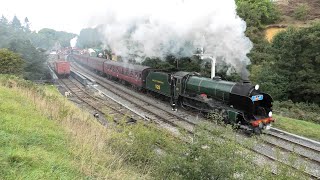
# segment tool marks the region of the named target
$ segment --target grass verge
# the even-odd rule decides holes
[[[69,141],[63,129],[52,121],[42,115],[27,98],[15,91],[12,91],[8,88],[0,86],[0,155],[0,175],[1,179],[62,179],[78,179],[86,175],[81,174],[74,164],[74,158],[71,154],[68,142]]]
[[[320,124],[316,124],[314,123],[296,119],[284,117],[276,115],[273,116],[276,118],[276,122],[272,125],[275,127],[289,132],[295,134],[302,136],[318,141],[320,141]]]
[[[13,76],[6,76],[0,75],[0,82],[0,179],[148,179],[148,173],[140,173],[140,169],[127,165],[123,157],[115,151],[111,151],[110,147],[106,146],[106,141],[111,138],[112,131],[103,127],[94,120],[89,114],[78,108],[59,94],[54,86],[38,86]]]

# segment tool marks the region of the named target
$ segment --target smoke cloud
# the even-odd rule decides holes
[[[108,2],[108,6],[105,6],[107,14],[101,18],[95,18],[94,22],[104,25],[100,30],[105,36],[104,43],[110,46],[115,53],[124,57],[130,57],[134,56],[138,61],[146,57],[157,57],[164,58],[170,54],[179,57],[183,57],[192,56],[197,48],[204,48],[206,54],[210,54],[219,58],[232,65],[243,75],[243,68],[251,62],[246,56],[252,48],[252,42],[245,36],[246,24],[236,13],[236,6],[234,0],[136,0],[132,1],[119,0]]]
[[[76,47],[77,42],[78,38],[79,37],[74,37],[74,38],[70,40],[70,45],[72,48]]]

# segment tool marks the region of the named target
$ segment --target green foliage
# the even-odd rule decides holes
[[[269,0],[236,0],[237,7],[237,11],[238,15],[246,21],[248,27],[254,27],[261,28],[263,24],[268,24],[276,22],[280,17],[280,13],[274,3],[273,3]]]
[[[294,10],[294,18],[298,20],[306,20],[308,16],[309,10],[310,9],[308,5],[304,3],[303,4],[299,4]]]
[[[57,49],[57,48],[70,46],[70,40],[76,35],[69,33],[56,31],[51,29],[41,29],[38,33],[30,31],[29,26],[29,19],[26,17],[24,21],[24,25],[22,25],[19,19],[15,16],[10,23],[3,15],[0,20],[0,48],[6,48],[16,53],[20,54],[24,62],[24,66],[18,66],[12,62],[8,64],[9,61],[2,61],[2,67],[1,73],[12,73],[13,69],[9,69],[3,70],[7,67],[17,66],[17,72],[13,73],[23,74],[26,79],[36,80],[34,79],[42,79],[46,78],[48,72],[46,68],[45,61],[47,57],[45,55],[45,50]],[[21,72],[21,67],[24,69]]]
[[[147,57],[142,63],[142,65],[149,66],[153,68],[166,70],[171,71],[169,70],[174,70],[175,68],[175,66],[165,61],[160,60],[162,59],[156,58],[151,58]]]
[[[175,145],[173,139],[170,138],[164,133],[151,126],[148,128],[141,123],[137,123],[139,124],[132,126],[128,126],[124,124],[120,127],[119,125],[117,128],[119,133],[115,133],[112,137],[109,146],[113,147],[112,148],[125,156],[124,159],[128,162],[134,164],[135,166],[155,168],[158,161],[161,161],[161,154],[167,150],[171,150],[180,147],[180,146]],[[148,168],[144,170],[149,170]]]
[[[19,19],[15,16],[14,16],[12,21],[11,24],[12,28],[17,31],[22,29],[21,23]]]
[[[56,124],[48,119],[35,109],[30,100],[18,93],[2,86],[0,86],[0,124],[0,179],[80,179],[81,177],[85,177],[74,164],[74,158],[68,146],[69,139],[66,136],[65,132]]]
[[[236,82],[238,82],[242,79],[240,75],[236,72],[235,68],[230,65],[231,64],[226,64],[225,62],[221,62],[216,64],[216,76],[219,76],[224,80]],[[211,63],[209,63],[208,68],[204,68],[207,70],[209,70],[209,72],[206,72],[208,73],[204,75],[207,77],[211,77]]]
[[[199,72],[202,76],[206,77],[210,77],[211,75],[211,63],[209,62],[204,62],[200,58],[196,56],[190,57],[177,58],[173,56],[167,56],[166,60],[165,61],[158,58],[150,58],[148,57],[140,64],[154,68],[170,71],[170,72],[175,71],[197,72]],[[217,68],[216,71],[216,75],[221,77],[222,79],[230,81],[238,81],[242,78],[239,75],[231,65],[230,65],[223,62],[216,64]]]
[[[81,30],[78,38],[76,46],[80,48],[100,48],[101,44],[102,46],[102,41],[101,37],[104,37],[99,33],[98,29],[88,28],[86,28]]]
[[[138,167],[151,174],[154,179],[244,179],[242,178],[251,179],[261,178],[264,179],[273,179],[275,176],[270,173],[269,168],[263,167],[258,167],[253,162],[253,156],[245,151],[243,147],[237,142],[235,133],[231,127],[223,128],[213,128],[208,131],[209,124],[204,124],[196,128],[192,142],[186,143],[168,136],[162,131],[155,128],[138,123],[137,125],[132,125],[128,126],[124,124],[117,126],[117,133],[113,135],[107,146],[112,147],[112,151],[118,151],[122,156],[126,162]],[[287,171],[281,171],[276,177],[279,178],[294,175],[299,178],[302,174],[289,170]],[[286,167],[280,164],[278,164],[280,170]],[[251,143],[246,143],[249,147]]]
[[[8,50],[9,49],[0,49],[0,73],[3,74],[10,74],[21,75],[23,70],[24,61],[22,59],[20,55]]]
[[[318,73],[320,70],[320,57],[319,53],[320,45],[320,23],[310,26],[312,27],[298,29],[294,28],[290,28],[274,37],[272,44],[261,42],[256,42],[253,50],[249,55],[252,60],[252,64],[250,67],[251,75],[250,77],[253,82],[260,84],[262,89],[272,95],[275,100],[279,100],[281,101],[290,99],[295,102],[320,103],[320,74]]]
[[[146,174],[139,173],[138,169],[132,166],[128,166],[123,160],[122,156],[117,151],[113,151],[106,144],[109,140],[110,135],[113,131],[102,126],[90,115],[77,107],[62,96],[54,86],[41,86],[11,75],[0,75],[0,121],[2,125],[0,128],[0,179],[108,179],[145,179]],[[3,104],[9,107],[19,105],[15,108],[6,110],[1,108]],[[14,118],[12,119],[1,118],[8,114]],[[7,135],[6,130],[9,130],[11,134]],[[11,98],[7,101],[6,94]],[[23,141],[19,147],[21,138]],[[8,152],[13,152],[11,156]],[[1,143],[5,142],[4,147]],[[19,154],[15,152],[24,152]],[[2,89],[5,89],[4,94]]]
[[[274,50],[271,44],[265,40],[264,40],[260,37],[255,37],[251,39],[253,40],[254,46],[250,53],[249,52],[248,56],[251,60],[251,63],[254,65],[262,65],[262,63],[267,63],[272,64],[273,60],[274,62],[275,55]]]
[[[25,16],[24,23],[24,28],[23,28],[25,32],[30,33],[31,32],[30,27],[30,23],[28,18],[26,17]]]
[[[56,31],[52,29],[44,28],[45,29],[41,29],[38,33],[34,32],[33,31],[30,35],[32,43],[37,47],[42,48],[48,50],[57,50],[61,48],[68,47],[70,47],[70,40],[76,36],[76,35],[72,33],[68,33],[63,31]]]
[[[162,171],[168,171],[164,174],[168,176],[163,179],[170,179],[175,176],[178,179],[233,179],[236,177],[245,177],[248,179],[254,178],[253,168],[254,164],[250,163],[252,157],[247,154],[246,158],[242,157],[241,149],[238,144],[232,136],[233,133],[231,128],[222,130],[214,130],[210,133],[202,128],[199,128],[194,138],[192,143],[188,144],[185,149],[178,154],[174,154],[170,156],[167,156],[165,161],[166,165]],[[231,137],[230,141],[219,138],[222,135],[226,137]]]
[[[46,76],[47,71],[45,63],[46,57],[46,55],[42,52],[38,50],[33,46],[29,40],[18,39],[13,39],[10,43],[9,45],[9,49],[17,53],[21,54],[21,55],[25,62],[24,73],[23,73],[25,78],[28,79],[32,80],[39,79],[44,79]]]
[[[286,101],[282,101],[282,102],[277,101],[273,103],[273,108],[275,113],[280,115],[283,116],[308,121],[320,124],[320,116],[319,118],[320,110],[320,106],[316,104],[312,103],[312,104],[303,103],[303,102],[298,103],[294,103],[290,100]]]
[[[273,65],[273,69],[275,73],[287,80],[288,85],[286,89],[285,93],[288,94],[288,98],[294,101],[303,102],[315,103],[320,104],[320,58],[319,52],[320,46],[320,24],[318,23],[310,27],[301,29],[290,28],[286,31],[278,34],[273,41],[273,47],[275,50],[275,61]]]
[[[260,85],[262,91],[263,91],[271,95],[274,99],[279,100],[284,100],[288,99],[287,88],[288,90],[289,83],[288,85],[288,80],[287,78],[282,76],[274,70],[273,65],[269,63],[263,63],[262,65],[258,66],[256,66],[258,72],[256,72],[257,76],[254,78],[258,79],[254,82]]]

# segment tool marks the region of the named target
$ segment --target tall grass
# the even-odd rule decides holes
[[[51,120],[55,124],[62,128],[65,133],[66,138],[57,143],[65,144],[64,149],[60,149],[54,150],[57,154],[62,153],[71,161],[72,169],[77,173],[72,173],[76,176],[67,176],[67,179],[89,178],[108,179],[148,179],[148,173],[141,174],[138,169],[132,166],[128,166],[124,161],[121,155],[117,151],[112,151],[110,147],[106,146],[106,141],[110,138],[111,130],[105,128],[99,125],[89,114],[82,111],[60,95],[58,93],[54,87],[42,86],[37,86],[30,82],[11,76],[0,76],[0,86],[4,87],[4,92],[13,92],[17,100],[25,98],[21,103],[27,106],[31,106],[30,114],[25,114],[25,116],[29,116],[40,111],[40,115],[31,118],[35,125],[40,124],[46,121]],[[22,160],[14,156],[11,161],[18,161],[24,163],[21,167],[28,166],[28,158]],[[56,175],[60,172],[53,172],[49,173],[52,178],[56,177],[58,179],[63,178],[64,174]],[[45,135],[50,139],[50,131],[51,127],[43,127]],[[0,110],[3,114],[4,111],[14,113],[12,109],[7,106]],[[19,121],[14,125],[24,129],[25,123]],[[37,132],[31,132],[36,127],[28,127],[31,129],[27,132],[33,137]],[[51,161],[58,161],[65,157],[52,157]],[[43,177],[39,174],[30,179],[41,179],[49,176]],[[4,177],[10,177],[14,180],[17,173]],[[52,128],[54,132],[59,131],[59,128]],[[33,141],[31,137],[26,143]],[[1,126],[6,127],[6,125],[2,122]],[[38,156],[44,156],[40,152]],[[35,149],[29,151],[38,151]],[[67,153],[66,155],[63,151]]]

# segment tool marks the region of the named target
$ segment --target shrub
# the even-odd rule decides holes
[[[245,20],[249,28],[253,26],[259,28],[260,28],[265,24],[270,24],[276,22],[280,17],[280,12],[277,8],[277,6],[269,0],[236,0],[237,8],[237,12],[239,16]]]
[[[309,6],[307,4],[303,3],[304,4],[300,4],[295,8],[294,13],[294,17],[298,20],[306,20],[309,12]]]
[[[283,102],[275,101],[273,104],[273,106],[274,112],[282,116],[284,116],[297,119],[308,121],[320,124],[320,119],[319,115],[320,113],[320,109],[319,105],[312,103],[310,104],[301,102],[299,103],[294,103],[293,101],[289,100],[287,101],[281,101]]]

